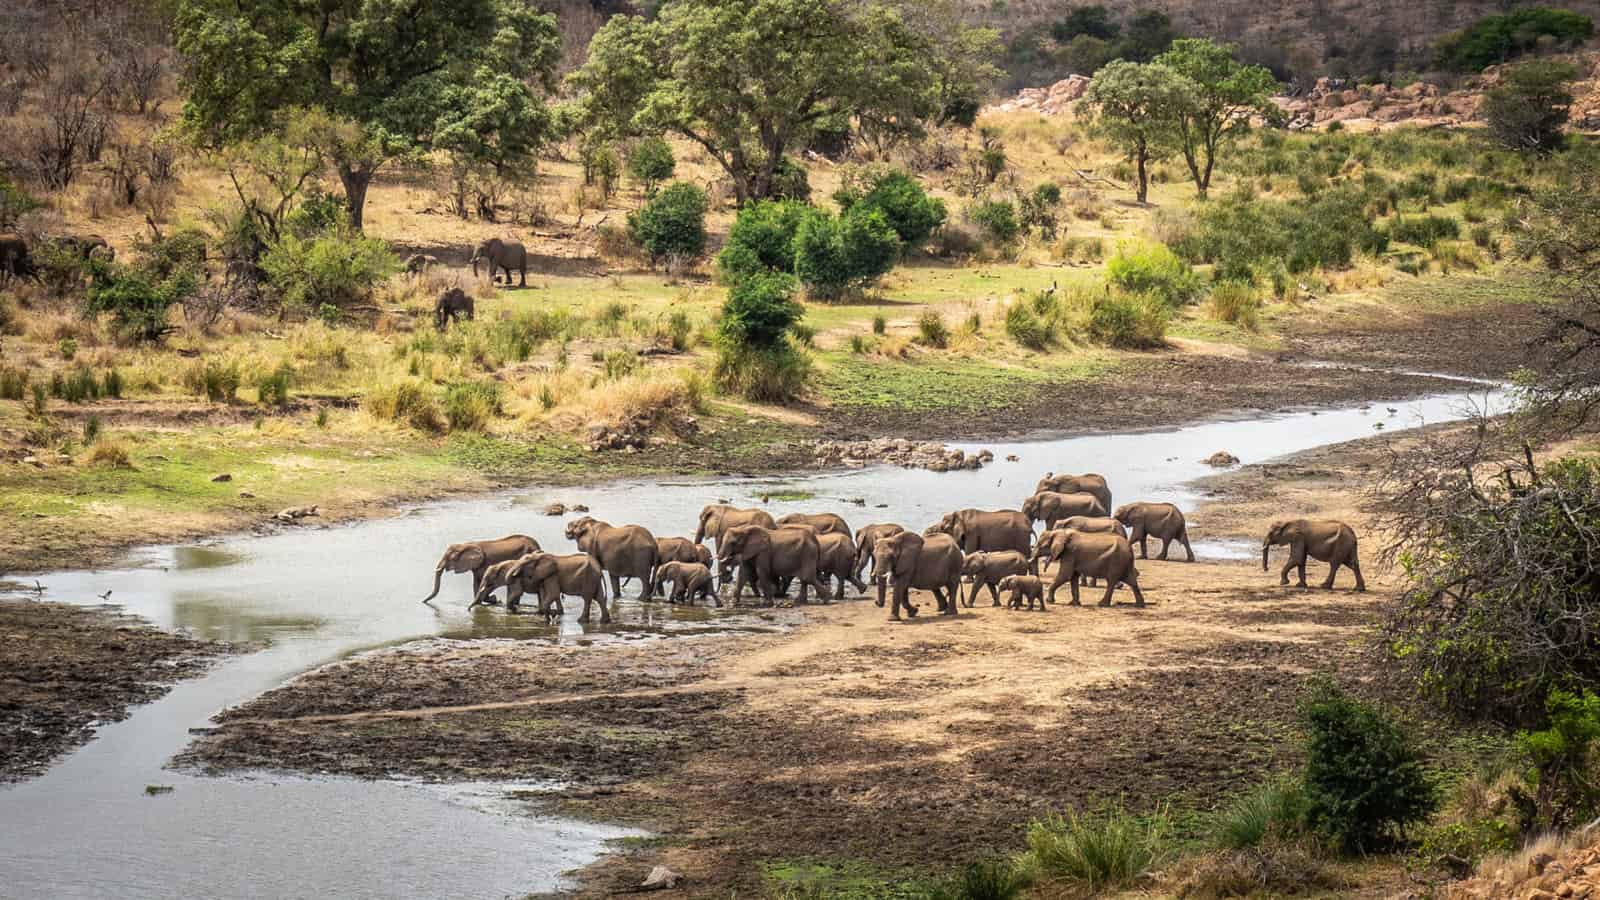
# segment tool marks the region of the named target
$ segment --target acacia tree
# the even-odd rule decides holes
[[[1176,112],[1189,106],[1193,100],[1186,80],[1165,66],[1116,60],[1102,67],[1092,78],[1079,107],[1094,114],[1093,126],[1096,131],[1122,149],[1135,164],[1137,173],[1136,199],[1141,204],[1146,203],[1148,191],[1148,163],[1170,156],[1176,150],[1174,120]]]
[[[1547,155],[1560,147],[1563,139],[1562,130],[1568,120],[1574,99],[1570,83],[1578,74],[1577,68],[1569,63],[1554,61],[1534,61],[1511,67],[1503,73],[1500,83],[1485,93],[1482,106],[1482,114],[1491,135],[1509,149]]]
[[[853,117],[912,127],[935,114],[927,47],[894,11],[877,4],[863,5],[852,0],[699,0],[665,5],[655,20],[616,16],[593,38],[587,63],[570,78],[579,95],[578,113],[584,127],[613,135],[676,133],[700,145],[729,174],[740,203],[771,196],[775,176],[786,154],[804,145],[823,120]]]
[[[207,144],[216,148],[269,133],[279,113],[296,108],[320,108],[356,129],[329,129],[323,153],[339,172],[352,226],[361,228],[367,190],[375,173],[391,159],[432,150],[440,136],[474,132],[474,139],[452,145],[464,151],[523,155],[538,144],[549,115],[500,115],[499,108],[543,107],[540,91],[552,91],[560,49],[555,17],[511,0],[176,0],[175,32],[179,51],[187,58],[185,118]]]
[[[1218,154],[1248,129],[1252,116],[1274,117],[1277,108],[1269,101],[1278,84],[1270,71],[1260,66],[1241,64],[1235,60],[1230,49],[1206,39],[1179,39],[1153,61],[1180,75],[1186,82],[1186,102],[1174,109],[1171,116],[1178,146],[1190,171],[1200,199],[1206,198]]]

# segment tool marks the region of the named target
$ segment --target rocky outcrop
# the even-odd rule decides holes
[[[1084,75],[1073,74],[1047,87],[1024,89],[1013,97],[989,109],[996,112],[1033,111],[1048,116],[1053,116],[1069,114],[1075,101],[1081,98],[1087,89],[1090,79]]]
[[[869,465],[896,465],[907,468],[919,468],[938,472],[979,469],[994,460],[994,454],[986,449],[970,454],[937,442],[914,442],[906,439],[881,438],[861,441],[822,441],[815,444],[815,457],[817,462],[824,465],[860,468]]]
[[[1600,844],[1567,852],[1558,857],[1548,853],[1534,853],[1520,864],[1502,866],[1493,874],[1480,876],[1451,886],[1446,895],[1449,900],[1540,900],[1600,898]]]

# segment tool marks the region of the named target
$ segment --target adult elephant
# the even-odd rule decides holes
[[[1270,528],[1264,540],[1262,552],[1263,571],[1267,571],[1270,548],[1277,545],[1289,545],[1290,556],[1280,573],[1280,585],[1288,585],[1288,572],[1297,568],[1299,576],[1298,587],[1306,587],[1306,557],[1330,563],[1330,572],[1320,587],[1331,590],[1340,565],[1348,566],[1355,575],[1356,591],[1365,591],[1365,586],[1358,559],[1358,543],[1354,528],[1338,520],[1295,519],[1275,522]]]
[[[1090,493],[1100,500],[1105,510],[1112,510],[1112,496],[1105,478],[1101,474],[1089,473],[1077,475],[1048,473],[1036,484],[1035,493],[1050,491],[1060,493]]]
[[[497,237],[483,242],[477,246],[471,260],[474,276],[478,278],[478,263],[485,260],[488,264],[488,272],[491,283],[497,281],[497,272],[502,269],[505,273],[505,282],[509,287],[512,271],[520,272],[520,287],[526,287],[527,253],[524,245],[518,242],[503,241]]]
[[[726,504],[712,504],[704,507],[701,511],[693,540],[696,545],[709,540],[716,545],[719,557],[723,535],[730,529],[745,525],[758,525],[769,529],[777,527],[773,517],[765,511],[757,508],[742,509]],[[719,565],[718,570],[719,584],[725,584],[730,572]]]
[[[712,558],[710,550],[701,544],[684,537],[656,538],[658,565],[671,561],[706,564],[709,568]]]
[[[615,526],[588,516],[567,523],[564,536],[576,542],[580,551],[590,554],[611,579],[611,596],[620,598],[623,578],[639,578],[642,583],[639,599],[644,602],[651,598],[653,571],[658,561],[656,540],[648,530],[639,525]]]
[[[1106,588],[1099,606],[1110,607],[1117,584],[1127,584],[1134,596],[1136,607],[1146,605],[1138,583],[1131,542],[1117,534],[1079,532],[1067,529],[1049,532],[1043,563],[1059,562],[1059,568],[1050,588],[1049,600],[1054,603],[1056,591],[1062,584],[1071,583],[1072,605],[1080,605],[1079,578],[1085,576],[1106,578]]]
[[[500,539],[472,541],[449,545],[436,567],[433,590],[422,602],[429,603],[438,595],[442,576],[446,571],[454,573],[472,572],[473,578],[473,595],[477,597],[485,570],[495,563],[516,559],[527,554],[540,551],[540,545],[532,538],[525,535],[509,535]]]
[[[951,536],[964,554],[984,551],[1015,551],[1027,556],[1032,552],[1033,533],[1032,524],[1024,513],[1014,510],[984,511],[970,508],[947,514],[937,523],[924,530],[924,535],[943,534]]]
[[[9,278],[38,280],[38,271],[31,258],[27,241],[20,234],[10,233],[0,233],[0,274]]]
[[[933,591],[941,612],[954,617],[958,611],[963,552],[952,536],[940,533],[923,536],[907,531],[877,541],[874,548],[873,579],[878,585],[877,605],[884,606],[886,583],[892,581],[893,595],[890,620],[899,620],[901,607],[905,608],[908,616],[916,616],[918,607],[911,603],[909,592],[913,589]]]
[[[809,588],[816,588],[820,600],[826,601],[828,594],[820,579],[821,547],[817,536],[812,529],[803,527],[785,527],[769,528],[759,525],[743,525],[727,530],[719,543],[718,557],[724,568],[738,566],[733,601],[735,605],[740,601],[745,584],[753,577],[756,589],[768,604],[775,599],[778,578],[791,578],[801,582],[799,602],[806,602]]]
[[[97,257],[109,262],[115,261],[115,251],[102,235],[67,235],[54,239],[58,246],[84,261]]]
[[[866,526],[856,532],[854,537],[857,553],[855,571],[856,579],[860,578],[868,563],[873,561],[874,546],[877,540],[893,536],[906,530],[901,525],[890,523],[881,523]]]
[[[1135,502],[1118,507],[1113,516],[1130,530],[1128,536],[1130,543],[1139,545],[1141,558],[1148,559],[1147,541],[1150,536],[1162,540],[1162,548],[1158,559],[1167,560],[1170,543],[1176,539],[1185,548],[1187,561],[1194,562],[1195,558],[1187,536],[1186,521],[1182,511],[1175,505],[1168,503]]]
[[[840,534],[850,537],[852,532],[846,521],[840,516],[830,513],[809,514],[801,513],[791,513],[777,519],[777,526],[796,525],[803,525],[811,527],[819,536],[832,533]]]
[[[866,586],[856,574],[857,549],[849,533],[829,532],[817,535],[820,553],[819,560],[819,576],[838,580],[833,599],[837,602],[844,600],[844,587],[847,581],[853,585],[859,594],[865,594]]]
[[[548,620],[558,611],[562,596],[580,597],[585,601],[579,622],[589,622],[592,604],[599,604],[602,625],[610,621],[603,566],[589,553],[561,555],[539,552],[527,555],[516,561],[508,575],[508,581],[516,586],[519,598],[522,592],[539,596],[539,610]],[[518,606],[508,602],[508,607],[514,611]]]
[[[1071,517],[1105,517],[1109,511],[1094,494],[1083,492],[1066,493],[1047,491],[1031,495],[1022,505],[1022,512],[1029,519],[1030,529],[1034,522],[1044,521],[1046,531],[1055,528],[1058,521]]]

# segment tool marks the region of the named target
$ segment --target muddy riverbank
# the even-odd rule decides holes
[[[124,719],[131,708],[163,696],[173,684],[205,672],[222,657],[251,649],[246,645],[199,640],[163,631],[109,607],[98,608],[28,600],[0,600],[0,640],[5,648],[0,661],[0,783],[37,775],[65,752],[90,740],[99,725]]]

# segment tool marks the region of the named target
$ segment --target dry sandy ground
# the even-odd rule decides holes
[[[0,778],[0,783],[42,773],[56,756],[90,739],[96,724],[123,719],[131,707],[159,698],[176,682],[199,674],[221,655],[241,649],[227,644],[204,642],[165,632],[104,609],[22,600],[0,600]]]
[[[1140,562],[1149,607],[1134,609],[1124,591],[1113,609],[1058,603],[1042,614],[978,606],[953,618],[930,614],[895,625],[870,600],[794,610],[744,612],[719,624],[772,630],[565,646],[432,642],[366,655],[308,675],[223,716],[221,730],[194,746],[185,761],[218,770],[259,767],[449,779],[550,776],[571,782],[556,805],[566,813],[644,824],[664,836],[651,847],[613,856],[586,872],[586,892],[601,897],[636,883],[653,864],[664,863],[690,876],[685,896],[719,896],[761,888],[761,862],[795,858],[859,860],[889,869],[923,870],[1019,846],[1022,827],[1034,816],[1120,797],[1136,808],[1163,802],[1199,811],[1295,762],[1294,704],[1307,675],[1323,670],[1363,693],[1377,693],[1365,631],[1394,589],[1366,547],[1369,593],[1353,593],[1346,573],[1335,592],[1282,588],[1253,561]],[[1379,452],[1369,440],[1211,479],[1207,486],[1221,500],[1202,509],[1210,537],[1258,536],[1268,520],[1290,508],[1364,522],[1349,488]]]

